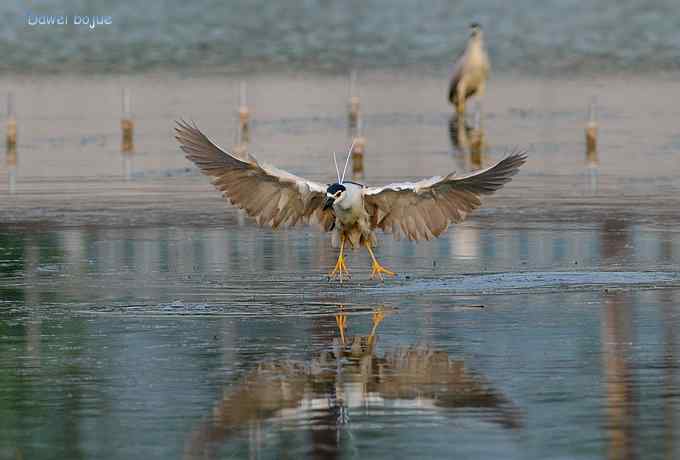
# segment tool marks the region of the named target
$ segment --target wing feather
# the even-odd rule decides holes
[[[301,222],[306,223],[315,218],[328,232],[335,220],[332,210],[322,210],[326,187],[318,183],[306,180],[270,165],[259,163],[251,154],[242,159],[221,149],[199,130],[195,124],[179,121],[175,127],[176,137],[184,153],[203,173],[211,178],[213,184],[231,204],[244,210],[261,225],[269,224],[274,228],[284,225],[293,226]]]
[[[439,236],[453,223],[462,222],[468,214],[481,205],[481,196],[493,193],[510,181],[527,159],[526,152],[518,152],[510,155],[490,167],[462,176],[449,175],[444,177],[435,177],[412,183],[396,183],[381,187],[369,187],[364,190],[364,198],[366,210],[370,215],[372,228],[379,228],[399,239],[402,233],[411,240],[428,239]]]

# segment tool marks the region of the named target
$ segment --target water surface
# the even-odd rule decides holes
[[[671,458],[678,453],[677,333],[680,292],[680,240],[678,233],[616,223],[617,233],[595,228],[581,230],[480,228],[474,219],[439,241],[417,245],[385,242],[381,250],[383,262],[401,273],[398,279],[384,284],[368,281],[369,258],[355,251],[348,260],[355,279],[343,287],[326,281],[323,272],[333,264],[325,236],[296,232],[274,233],[245,225],[214,228],[71,229],[21,233],[2,231],[0,327],[1,415],[0,445],[4,456],[90,458],[150,457],[219,458],[343,457],[382,458],[444,457],[453,452],[463,458],[636,458]],[[348,327],[344,345],[337,327],[337,314],[345,314]],[[368,343],[375,312],[385,314]]]

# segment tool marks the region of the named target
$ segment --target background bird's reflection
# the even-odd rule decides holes
[[[474,170],[482,168],[485,162],[485,154],[487,146],[483,127],[481,119],[481,113],[478,109],[475,113],[473,124],[469,124],[465,117],[454,114],[449,121],[449,136],[454,150],[454,154],[461,166],[467,170]]]
[[[392,312],[382,307],[373,310],[371,327],[366,335],[349,335],[349,316],[340,308],[335,318],[337,329],[327,336],[328,342],[307,361],[293,360],[270,361],[259,363],[217,401],[210,414],[189,436],[185,453],[185,459],[215,458],[223,444],[233,440],[246,439],[251,457],[258,457],[257,452],[264,447],[267,432],[274,424],[288,431],[308,431],[312,440],[308,454],[313,458],[337,458],[351,440],[351,427],[392,411],[415,416],[434,411],[448,418],[454,418],[463,411],[470,410],[481,419],[508,429],[516,429],[522,426],[520,411],[482,376],[467,367],[464,359],[452,356],[448,352],[425,345],[412,344],[388,349],[381,353],[376,351],[379,325]],[[287,457],[286,444],[278,444],[277,458]],[[327,326],[328,318],[317,320]]]

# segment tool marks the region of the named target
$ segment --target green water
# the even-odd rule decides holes
[[[382,261],[402,275],[384,286],[368,280],[368,257],[352,252],[348,260],[355,279],[345,287],[327,283],[322,273],[332,264],[324,237],[296,232],[277,234],[249,227],[204,228],[76,229],[0,233],[0,455],[4,458],[443,458],[452,455],[462,458],[636,458],[671,458],[678,453],[677,343],[679,286],[680,239],[674,232],[618,224],[567,232],[556,228],[503,230],[477,227],[472,221],[439,241],[425,244],[388,243],[381,248]],[[376,310],[387,315],[376,328],[374,347],[365,346]],[[347,314],[347,348],[342,347],[335,314]],[[351,346],[353,336],[364,337],[363,345]],[[628,271],[606,272],[618,263]]]

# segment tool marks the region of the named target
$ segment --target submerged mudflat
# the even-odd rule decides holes
[[[235,130],[236,83],[210,76],[201,81],[139,76],[126,82],[135,95],[136,146],[134,155],[119,153],[118,81],[106,79],[7,80],[21,102],[18,150],[0,159],[0,458],[141,458],[297,458],[307,456],[380,458],[419,457],[506,458],[675,458],[679,452],[678,338],[680,289],[679,172],[675,106],[643,80],[555,81],[499,79],[490,87],[484,118],[487,164],[518,145],[528,147],[530,160],[514,180],[467,221],[436,241],[415,243],[382,237],[378,253],[382,262],[400,275],[383,283],[368,280],[370,260],[362,250],[348,253],[353,280],[342,285],[327,282],[325,274],[336,261],[329,238],[312,227],[274,231],[262,229],[225,203],[182,157],[172,138],[172,120],[189,117],[227,148]],[[472,169],[469,155],[451,144],[448,112],[438,80],[370,74],[362,78],[362,97],[367,143],[364,177],[356,179],[375,184]],[[262,160],[320,181],[333,179],[331,153],[347,146],[345,80],[309,75],[302,81],[283,75],[257,77],[250,87],[254,116],[250,149]],[[586,159],[583,132],[587,103],[594,93],[601,102],[599,155]],[[677,83],[654,81],[654,86],[677,92]],[[617,103],[624,91],[637,102]]]

